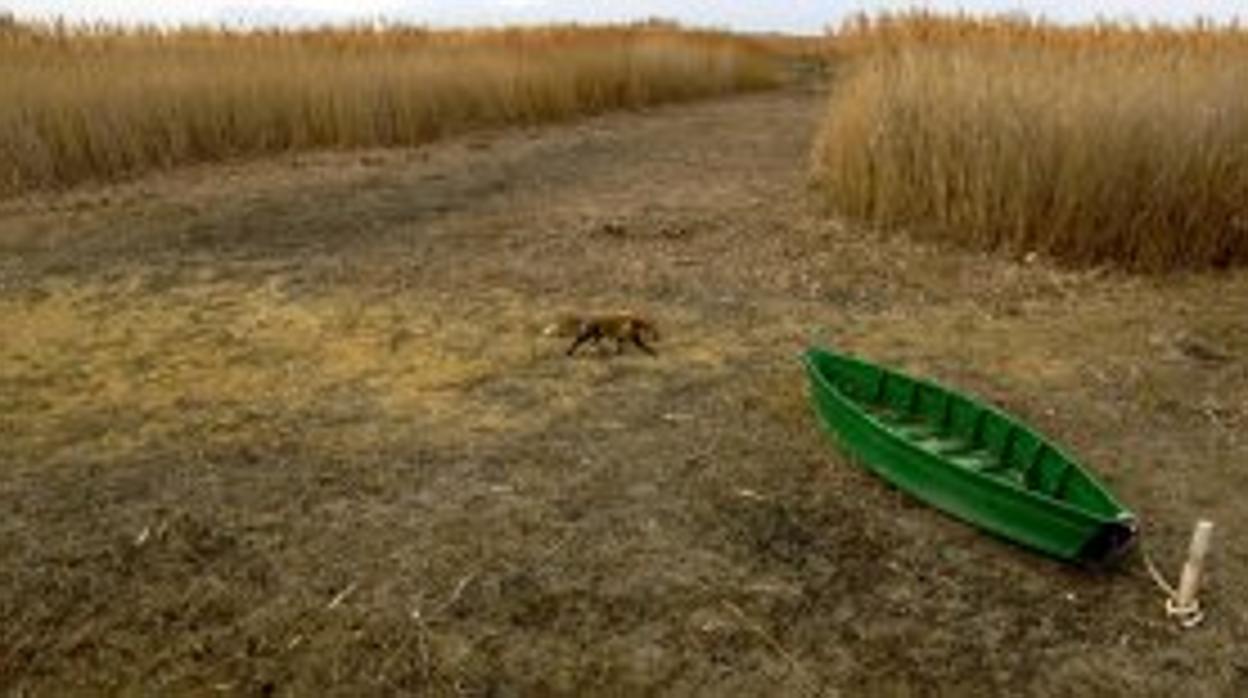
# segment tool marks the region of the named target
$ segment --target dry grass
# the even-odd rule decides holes
[[[1248,33],[1226,28],[1175,29],[1102,26],[1072,29],[1008,20],[948,20],[918,15],[850,25],[837,39],[838,50],[856,62],[849,78],[836,90],[815,151],[816,178],[834,207],[849,215],[886,227],[903,227],[988,248],[1005,248],[1017,254],[1036,252],[1077,264],[1115,264],[1138,270],[1221,267],[1248,261],[1248,94],[1239,88],[1248,80]]]
[[[807,153],[820,106],[810,91],[796,89],[646,114],[617,114],[572,127],[505,131],[430,145],[419,153],[331,153],[184,169],[172,176],[0,203],[0,641],[0,696],[691,695],[1248,696],[1248,524],[1240,496],[1248,454],[1248,271],[1155,281],[1113,273],[1063,272],[875,236],[812,214],[793,163]],[[1169,575],[1177,571],[1192,518],[1209,517],[1220,527],[1203,593],[1210,617],[1199,630],[1179,635],[1138,564],[1111,575],[1085,574],[1008,545],[922,505],[849,462],[815,427],[795,355],[813,339],[982,395],[1068,446],[1145,520],[1147,545]],[[638,353],[562,356],[564,344],[539,337],[540,326],[559,311],[624,305],[652,314],[665,330],[657,360]]]
[[[204,29],[158,30],[20,25],[0,25],[0,63],[7,67],[0,94],[0,195],[128,174],[178,164],[297,149],[413,145],[471,127],[548,121],[578,115],[773,85],[778,75],[776,62],[762,43],[719,33],[686,31],[660,23],[608,28],[552,27],[527,30],[437,32],[401,27],[243,33]]]

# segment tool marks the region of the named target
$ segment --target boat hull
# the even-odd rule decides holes
[[[1004,413],[941,386],[823,349],[812,349],[803,356],[810,382],[812,404],[822,426],[868,469],[929,504],[999,536],[1064,560],[1101,565],[1118,557],[1133,540],[1136,528],[1133,515],[1118,503],[1092,475],[1052,443]]]

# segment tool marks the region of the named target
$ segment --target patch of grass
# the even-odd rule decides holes
[[[615,109],[769,86],[779,81],[778,60],[763,43],[721,33],[683,30],[659,22],[623,27],[571,27],[445,32],[400,27],[241,33],[214,29],[158,30],[27,25],[11,22],[0,26],[0,63],[6,67],[0,86],[0,195],[102,179],[186,163],[301,149],[415,145],[472,127],[535,123]]]
[[[1020,255],[1036,252],[1078,265],[1112,264],[1143,271],[1230,266],[1248,261],[1248,94],[1239,88],[1248,81],[1248,32],[1208,26],[1187,30],[1117,26],[1062,28],[1018,20],[966,20],[914,15],[852,24],[834,41],[855,66],[835,91],[814,152],[815,178],[831,206],[847,215],[885,227],[907,228],[985,248],[1003,248]]]

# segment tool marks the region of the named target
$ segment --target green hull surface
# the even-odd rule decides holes
[[[803,356],[811,387],[811,400],[820,422],[864,465],[893,484],[937,508],[1005,538],[1065,560],[1099,565],[1117,558],[1133,541],[1136,531],[1135,518],[1086,469],[1050,441],[999,410],[934,383],[914,378],[865,361],[814,347]]]

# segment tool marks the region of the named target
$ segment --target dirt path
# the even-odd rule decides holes
[[[601,118],[573,126],[484,134],[415,151],[320,155],[181,171],[163,178],[0,206],[0,693],[14,694],[317,695],[1231,695],[1248,693],[1248,510],[1239,504],[1248,460],[1248,274],[1143,281],[1104,273],[1070,273],[872,235],[821,216],[805,188],[806,157],[820,99],[794,90]],[[844,461],[812,426],[796,355],[809,341],[826,341],[969,389],[1016,412],[1079,453],[1146,519],[1152,551],[1175,568],[1193,518],[1208,515],[1221,526],[1208,591],[1208,624],[1186,635],[1166,623],[1137,563],[1113,575],[1088,575],[1003,544],[915,503]],[[649,313],[665,330],[659,356],[565,358],[537,329],[558,311],[625,306]]]

